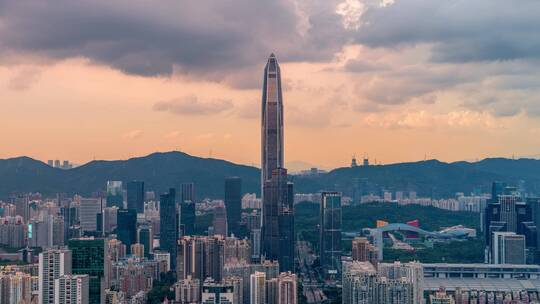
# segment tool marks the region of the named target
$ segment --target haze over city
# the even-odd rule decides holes
[[[260,114],[262,70],[267,56],[274,51],[278,55],[283,73],[286,162],[301,161],[323,167],[339,167],[348,165],[353,154],[359,158],[366,155],[382,164],[435,158],[445,161],[472,160],[490,157],[536,157],[540,148],[539,64],[538,5],[537,1],[387,1],[332,0],[316,1],[241,1],[197,2],[61,1],[48,5],[39,1],[0,1],[0,57],[1,159],[25,155],[41,160],[64,159],[80,164],[96,159],[124,159],[160,151],[180,150],[198,156],[220,158],[239,163],[260,165]]]

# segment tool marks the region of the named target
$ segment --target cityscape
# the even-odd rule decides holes
[[[347,137],[346,143],[360,140],[367,152],[372,141],[381,154],[358,151],[351,142],[352,153],[334,154],[341,149],[341,127],[329,122],[323,131],[319,117],[315,126],[295,126],[286,112],[295,111],[295,90],[310,91],[309,99],[327,93],[292,80],[288,74],[290,64],[321,65],[316,69],[327,72],[335,68],[316,63],[328,40],[345,39],[343,32],[333,32],[332,18],[339,17],[340,28],[357,31],[360,40],[341,46],[363,48],[359,53],[367,55],[383,48],[388,37],[370,37],[378,29],[377,13],[384,15],[392,32],[411,39],[405,28],[395,28],[388,18],[428,17],[423,11],[437,6],[424,1],[340,1],[310,6],[302,1],[277,1],[279,9],[293,9],[295,18],[305,17],[304,34],[294,37],[301,46],[285,44],[271,30],[256,69],[246,68],[241,71],[221,62],[229,56],[210,49],[246,47],[240,34],[216,38],[211,36],[230,31],[235,21],[229,9],[254,8],[245,16],[264,12],[270,14],[260,18],[280,30],[288,26],[287,16],[276,14],[274,4],[217,2],[222,14],[211,15],[222,28],[216,29],[213,23],[201,27],[202,38],[179,26],[166,9],[180,12],[184,6],[166,2],[149,7],[135,1],[132,9],[133,16],[160,19],[161,27],[142,29],[121,19],[111,21],[118,5],[64,3],[57,13],[30,1],[27,5],[0,2],[0,82],[2,79],[4,54],[6,62],[31,62],[38,45],[50,43],[50,49],[39,55],[63,65],[62,60],[88,60],[138,79],[138,86],[145,86],[145,78],[176,77],[188,84],[208,76],[213,81],[256,82],[257,106],[250,105],[244,114],[257,121],[257,131],[216,137],[242,116],[228,111],[229,100],[215,99],[201,103],[196,94],[181,102],[160,101],[154,104],[153,111],[188,119],[189,127],[166,134],[163,141],[181,143],[181,148],[164,150],[149,144],[143,150],[129,143],[144,136],[141,130],[152,126],[116,112],[113,120],[124,120],[138,128],[122,135],[126,154],[152,151],[143,156],[103,158],[87,157],[111,147],[96,144],[94,129],[101,129],[101,136],[113,136],[114,125],[86,124],[84,108],[102,107],[103,114],[112,108],[91,100],[77,111],[81,114],[69,124],[58,128],[57,133],[70,128],[80,133],[72,141],[66,138],[58,151],[72,151],[43,158],[38,136],[28,140],[27,153],[6,152],[10,156],[0,159],[0,304],[540,304],[540,160],[534,157],[499,157],[498,142],[479,152],[471,146],[445,147],[440,160],[425,154],[412,161],[392,161],[416,142],[415,136],[457,126],[480,129],[488,125],[501,133],[524,126],[488,120],[483,127],[453,113],[445,126],[422,124],[421,130],[405,139],[400,128],[411,120],[387,126],[380,121],[381,138]],[[407,88],[412,82],[397,85],[389,79],[384,80],[392,96],[410,93],[413,102],[424,108],[440,101],[431,100],[435,93],[466,83],[462,81],[442,79],[442,74],[423,76],[423,82],[438,82],[436,89]],[[59,29],[56,22],[78,25],[73,29],[66,28],[55,42],[35,37],[31,48],[26,40],[12,37],[31,35],[26,22],[33,13],[44,13],[43,34]],[[228,152],[212,149],[205,155],[186,151],[199,151],[196,142],[179,139],[182,134],[215,128],[198,137],[201,146],[208,141],[230,140],[236,148]],[[199,24],[208,4],[183,4],[193,15],[181,13],[186,23]],[[182,34],[185,41],[170,43],[171,50],[182,54],[173,55],[145,44],[160,43],[163,36]],[[351,69],[362,70],[361,74],[390,70],[391,55],[384,67],[381,62],[358,62]],[[438,42],[431,49],[433,61],[450,65],[445,45],[456,42]],[[515,46],[512,58],[495,58],[518,75],[523,64],[514,62],[522,50]],[[215,65],[228,73],[247,73],[246,79],[227,79],[203,70]],[[473,52],[487,51],[468,40],[461,46],[472,50],[461,54],[453,44],[453,56],[481,56]],[[142,47],[137,39],[118,40],[114,31],[143,31]],[[529,105],[514,105],[520,109],[515,114],[488,114],[501,119],[517,115],[531,121]],[[14,146],[17,129],[4,128],[0,137],[7,146]],[[122,57],[124,42],[148,56],[147,62],[136,55]],[[323,113],[332,116],[332,107],[342,107],[337,95],[343,87],[333,90],[330,106]],[[348,156],[338,159],[341,165],[324,165],[322,154]],[[320,132],[320,138],[300,145],[303,134]],[[109,40],[94,44],[93,36],[111,30]],[[394,102],[384,102],[363,114],[382,112]],[[439,7],[457,14],[464,1]],[[484,159],[466,160],[463,151],[477,151]],[[511,52],[503,42],[484,41],[487,45]],[[227,119],[213,124],[213,115],[220,111]],[[391,146],[376,141],[388,141],[387,132],[396,132]],[[306,157],[298,161],[290,161],[290,150]],[[206,118],[206,124],[195,124],[188,115]],[[478,101],[475,106],[490,107],[499,101]],[[244,161],[231,161],[221,155],[238,154]],[[15,95],[0,95],[0,109],[6,99],[18,100]],[[517,80],[504,86],[534,86],[534,81],[517,84]],[[316,71],[301,73],[304,79],[318,78]],[[461,71],[463,79],[480,72],[467,69]],[[389,47],[409,52],[407,42]],[[88,141],[81,159],[78,140]],[[168,69],[161,60],[183,63]],[[262,29],[242,27],[242,32],[259,33]],[[12,26],[21,25],[20,34],[9,34]],[[203,94],[216,88],[207,85],[197,89]],[[422,72],[411,65],[406,68],[413,74]],[[521,4],[532,10],[540,8],[537,4]],[[213,55],[201,61],[198,52]],[[93,23],[96,13],[104,26]],[[109,80],[106,77],[98,81],[104,88]],[[330,137],[324,137],[326,128],[334,130]],[[407,55],[412,61],[423,52]],[[32,90],[12,83],[19,91]],[[74,41],[85,41],[78,51]],[[502,9],[504,5],[495,0],[492,5]],[[321,37],[310,32],[329,31]],[[68,80],[77,72],[62,74]],[[325,15],[325,8],[332,7],[332,14]],[[75,92],[64,86],[66,96]],[[32,125],[31,118],[20,123]],[[260,26],[256,17],[248,19]]]

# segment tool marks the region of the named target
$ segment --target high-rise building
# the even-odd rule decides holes
[[[494,264],[526,264],[526,256],[525,237],[522,235],[518,235],[513,232],[499,232],[501,231],[492,233],[492,244],[491,249],[492,253],[491,258],[492,256],[491,263]]]
[[[178,234],[179,231],[178,226],[178,220],[176,204],[176,193],[174,188],[171,188],[168,193],[160,194],[160,249],[170,253],[171,263],[171,268],[176,269],[177,246]]]
[[[225,179],[225,188],[224,199],[225,205],[227,212],[227,218],[228,228],[229,232],[236,235],[240,235],[239,225],[241,217],[242,191],[242,181],[240,177],[229,177]]]
[[[422,282],[423,278],[422,268],[419,263],[403,264],[380,264],[379,271],[369,262],[363,262],[354,261],[352,262],[343,262],[342,283],[342,304],[419,304],[423,303],[423,286]]]
[[[353,261],[367,262],[371,262],[375,267],[378,262],[378,258],[377,249],[371,244],[367,238],[363,237],[357,237],[352,240],[352,257]]]
[[[24,223],[27,223],[30,218],[29,207],[29,196],[27,195],[22,194],[12,198],[12,203],[14,203],[15,207],[16,215],[22,216]]]
[[[153,240],[152,231],[150,227],[151,226],[144,224],[146,225],[141,225],[139,229],[138,230],[138,235],[137,242],[143,245],[144,247],[144,256],[148,258],[152,252],[153,246]]]
[[[144,254],[145,250],[144,245],[143,245],[139,243],[135,243],[131,245],[131,255],[135,257],[142,258],[146,256]]]
[[[186,236],[181,238],[178,243],[178,251],[177,278],[184,279],[190,276],[195,279],[203,280],[209,277],[217,281],[221,281],[223,274],[225,251],[225,239],[220,235],[216,235],[211,237],[207,236]]]
[[[297,289],[297,279],[296,275],[289,272],[286,273],[281,273],[278,278],[278,304],[298,304]]]
[[[64,275],[55,280],[55,288],[54,292],[55,304],[89,304],[89,279],[88,275]]]
[[[263,233],[262,237],[263,241],[263,253],[267,259],[274,260],[278,260],[280,265],[280,271],[294,271],[294,213],[292,203],[294,202],[289,201],[291,197],[292,187],[287,181],[287,170],[280,168],[274,170],[271,180],[266,181],[264,188],[263,199]]]
[[[137,213],[144,213],[144,199],[145,197],[144,182],[140,181],[131,181],[127,183],[127,208],[136,210]]]
[[[97,223],[97,215],[102,212],[102,204],[100,199],[86,198],[81,198],[80,203],[79,210],[80,226],[83,233],[88,232],[94,232],[98,230]]]
[[[189,235],[194,235],[195,233],[196,207],[195,202],[189,201],[184,201],[179,204],[180,222],[179,221],[180,227],[180,236]]]
[[[137,242],[137,213],[135,209],[119,209],[117,212],[117,238],[125,245],[127,250],[127,254],[131,254],[131,245]]]
[[[124,208],[123,192],[122,183],[121,181],[107,181],[107,207],[111,207],[115,206],[121,209]]]
[[[72,273],[74,274],[89,275],[89,304],[95,304],[102,303],[102,297],[104,296],[105,282],[105,274],[109,271],[109,266],[106,262],[106,254],[105,239],[97,238],[78,238],[80,239],[69,239],[68,246],[71,251],[72,261]]]
[[[225,237],[224,252],[224,263],[244,262],[249,263],[251,260],[251,247],[250,242],[246,239],[239,239],[235,237]]]
[[[284,167],[284,153],[283,102],[281,84],[281,71],[275,55],[271,53],[265,68],[264,73],[262,97],[261,176],[261,181],[263,202],[262,253],[269,259],[278,260],[282,271],[294,270],[294,234],[293,185],[287,181],[287,171]]]
[[[228,285],[233,287],[233,301],[234,303],[243,304],[245,300],[244,297],[244,292],[243,288],[244,288],[243,280],[241,277],[233,276],[229,276],[231,277],[224,278],[223,281],[224,284]]]
[[[200,279],[193,279],[190,275],[186,279],[182,279],[173,285],[175,292],[175,301],[181,304],[196,304],[200,303]]]
[[[274,54],[271,54],[264,70],[264,74],[262,96],[262,142],[261,146],[262,150],[261,185],[271,178],[274,170],[278,168],[284,168],[284,149],[283,110],[283,103],[281,83],[281,74],[279,65]]]
[[[40,304],[54,304],[55,302],[54,295],[55,297],[55,280],[64,275],[71,274],[72,268],[72,258],[70,250],[60,249],[50,249],[52,250],[47,250],[39,254],[39,294],[38,296]]]
[[[270,278],[272,279],[267,279],[265,283],[265,303],[268,304],[278,304],[278,278]]]
[[[31,303],[33,290],[32,285],[32,280],[36,278],[31,276],[30,274],[17,271],[0,271],[0,303],[12,304],[27,303]]]
[[[250,304],[266,304],[266,274],[263,272],[256,272],[250,276]]]
[[[341,193],[335,192],[322,192],[321,196],[320,213],[320,229],[319,234],[320,240],[319,244],[321,265],[325,271],[325,276],[335,278],[340,273],[341,265],[341,257],[342,253],[341,244],[342,240],[341,235],[341,224],[342,220],[341,205]]]
[[[183,183],[181,186],[181,198],[180,203],[187,202],[191,202],[195,203],[196,202],[195,191],[195,187],[194,183]]]
[[[224,205],[222,205],[217,205],[213,210],[213,225],[214,233],[212,234],[218,235],[227,236],[228,234],[227,211]]]
[[[202,304],[240,304],[234,301],[234,286],[230,284],[226,283],[218,283],[211,279],[207,279],[204,283],[202,288],[201,301]]]
[[[521,197],[514,187],[509,187],[501,188],[504,184],[494,182],[492,190],[494,197],[486,207],[483,216],[483,229],[486,242],[486,261],[494,261],[492,255],[494,252],[492,242],[494,232],[513,232],[519,235],[523,235],[525,239],[526,253],[526,258],[527,262],[532,263],[538,260],[538,245],[539,235],[537,231],[538,227],[535,222],[535,215],[533,211],[538,210],[531,199],[526,202],[522,201]]]

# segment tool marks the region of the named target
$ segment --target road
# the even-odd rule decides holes
[[[320,280],[318,276],[318,272],[313,269],[313,264],[316,258],[316,256],[313,251],[309,242],[299,240],[296,245],[297,255],[299,263],[299,279],[303,286],[303,294],[306,298],[308,304],[322,303],[326,301],[327,299],[321,288]]]

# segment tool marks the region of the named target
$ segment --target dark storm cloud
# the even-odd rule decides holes
[[[336,40],[342,39],[336,33],[340,27],[340,17],[327,10],[332,6],[332,0],[319,7],[314,5],[300,7],[292,1],[283,0],[263,1],[240,0],[200,1],[39,1],[0,1],[0,53],[15,52],[35,54],[55,59],[61,59],[80,56],[108,65],[128,73],[148,76],[157,75],[170,75],[176,67],[182,73],[217,80],[224,79],[229,71],[261,63],[270,52],[276,52],[281,60],[317,60],[329,58],[340,45]],[[304,18],[302,14],[318,12],[324,9],[324,13]],[[240,82],[244,85],[242,80],[234,79],[230,83]]]
[[[373,6],[362,15],[362,25],[355,35],[358,42],[372,47],[391,47],[411,45],[422,43],[434,44],[432,59],[437,62],[461,62],[507,60],[521,58],[540,57],[540,36],[538,32],[540,25],[540,1],[534,0],[509,1],[505,0],[443,0],[439,1],[427,0],[396,0],[394,4],[387,6]]]

